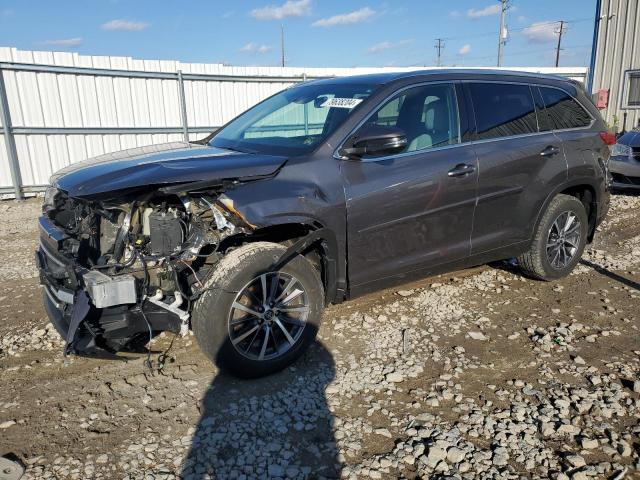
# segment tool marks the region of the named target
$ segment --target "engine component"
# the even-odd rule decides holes
[[[130,275],[123,275],[115,277],[111,277],[95,270],[83,274],[86,289],[96,308],[104,308],[116,305],[136,303],[137,299],[135,284],[135,278]]]
[[[178,308],[183,304],[183,299],[182,295],[179,291],[175,291],[174,294],[175,300],[170,304],[164,303],[162,300],[164,295],[162,290],[158,289],[153,297],[147,297],[150,302],[171,312],[179,317],[181,321],[180,332],[179,332],[181,336],[185,336],[188,332],[189,323],[188,322],[190,315],[188,311]]]
[[[101,255],[104,255],[112,250],[115,244],[117,236],[119,230],[119,226],[115,224],[105,217],[100,217],[100,237],[99,241],[100,251]]]
[[[149,215],[150,246],[152,254],[161,255],[169,255],[175,252],[178,247],[182,244],[184,232],[180,220],[177,216],[175,211],[164,212],[156,211]]]

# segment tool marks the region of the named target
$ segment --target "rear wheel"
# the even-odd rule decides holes
[[[530,249],[517,259],[523,272],[535,278],[548,281],[564,277],[571,272],[582,256],[586,243],[588,231],[588,219],[585,207],[580,200],[571,196],[562,194],[556,196],[549,205],[536,229]]]
[[[194,307],[192,322],[195,335],[203,351],[211,360],[222,368],[242,377],[256,377],[269,374],[284,368],[300,356],[314,339],[320,324],[324,298],[323,289],[318,272],[303,256],[297,256],[276,272],[272,270],[272,266],[286,250],[281,245],[263,242],[259,242],[241,247],[231,252],[218,263],[206,290]]]

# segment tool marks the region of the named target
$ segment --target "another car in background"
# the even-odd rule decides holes
[[[619,138],[612,150],[609,163],[609,170],[612,177],[612,188],[616,190],[633,190],[640,191],[640,130],[636,130],[628,132]]]

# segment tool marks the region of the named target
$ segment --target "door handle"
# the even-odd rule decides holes
[[[448,177],[463,177],[475,172],[475,166],[468,164],[457,164],[453,169],[448,172]]]
[[[540,153],[541,156],[552,156],[560,153],[560,149],[558,147],[550,145],[550,146],[545,147]]]

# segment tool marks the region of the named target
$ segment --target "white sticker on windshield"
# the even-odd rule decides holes
[[[321,107],[327,107],[344,108],[351,109],[358,105],[358,104],[362,102],[362,99],[352,98],[341,98],[335,97],[326,100],[325,102],[321,104]]]

